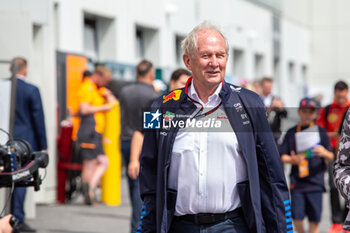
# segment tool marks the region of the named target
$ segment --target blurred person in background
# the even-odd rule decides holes
[[[252,83],[252,84],[254,91],[255,92],[259,95],[260,95],[262,94],[262,90],[260,81],[258,80],[254,80]]]
[[[350,195],[350,187],[349,183],[350,179],[350,145],[349,147],[350,141],[350,111],[348,110],[344,119],[344,124],[342,125],[341,136],[339,140],[339,144],[338,153],[337,157],[333,165],[334,182],[337,187],[340,194],[344,197],[347,202],[348,209],[349,209]],[[350,232],[350,212],[348,212],[346,218],[344,222],[343,228],[346,232]]]
[[[16,62],[17,66],[16,78],[17,76],[16,95],[15,117],[14,128],[14,133],[13,137],[26,140],[31,146],[33,151],[38,151],[47,150],[46,134],[44,113],[39,89],[35,86],[26,82],[27,70],[27,61],[22,57],[17,57],[12,60],[12,64],[9,70],[12,70],[12,67]],[[11,213],[19,220],[21,232],[36,232],[36,230],[31,228],[25,221],[24,203],[26,194],[26,187],[16,187],[12,194],[11,209]]]
[[[281,135],[281,125],[282,119],[286,118],[287,116],[287,112],[283,105],[283,104],[282,100],[278,97],[273,95],[272,93],[273,85],[273,79],[268,77],[264,77],[260,82],[261,90],[261,95],[260,95],[265,105],[268,116],[268,121],[269,123],[274,136],[275,141],[278,146],[279,142],[278,141]]]
[[[133,135],[131,142],[130,163],[129,162],[128,172],[129,176],[133,179],[136,179],[139,174],[140,164],[139,159],[142,147],[143,139],[143,132],[136,130]],[[169,86],[169,90],[170,92],[176,89],[184,88],[188,79],[191,75],[191,72],[185,69],[181,68],[179,68],[174,71],[171,76]]]
[[[191,76],[191,72],[185,69],[181,68],[180,68],[178,69],[177,69],[172,73],[169,84],[169,91],[171,91],[175,89],[179,89],[184,87],[185,86],[188,79]]]
[[[142,127],[143,111],[148,107],[149,107],[153,100],[159,96],[160,94],[156,92],[153,86],[153,82],[155,78],[155,70],[152,63],[147,60],[143,60],[137,65],[136,69],[137,81],[126,86],[121,91],[119,97],[121,108],[121,114],[122,130],[121,134],[122,146],[122,151],[123,161],[126,167],[133,171],[138,170],[139,165],[134,161],[130,161],[131,140],[135,131],[142,132]],[[140,214],[142,206],[142,202],[140,196],[138,174],[130,176],[127,171],[129,194],[132,206],[131,227],[131,233],[135,233],[138,227],[140,218]]]
[[[304,233],[303,221],[306,215],[308,217],[310,233],[320,233],[320,224],[322,213],[322,196],[325,191],[324,180],[324,175],[327,169],[326,163],[331,162],[334,156],[326,130],[316,125],[315,122],[317,115],[318,104],[312,98],[303,98],[300,102],[298,112],[300,120],[298,124],[288,130],[281,145],[280,149],[281,159],[283,163],[287,163],[292,165],[290,176],[290,186],[292,206],[292,215],[295,226],[298,233]],[[310,140],[310,147],[302,151],[297,151],[301,141]],[[301,138],[297,136],[302,134],[305,138]],[[305,135],[305,130],[309,131]]]
[[[87,205],[91,205],[95,199],[95,191],[99,183],[101,178],[108,166],[108,159],[104,152],[102,142],[102,136],[105,126],[105,117],[104,113],[112,109],[116,103],[116,99],[106,87],[112,76],[111,72],[106,66],[98,65],[90,77],[85,78],[78,91],[79,103],[79,113],[81,120],[79,129],[77,135],[77,140],[79,144],[83,160],[82,177],[84,198]]]
[[[335,155],[337,155],[337,147],[339,139],[339,130],[345,114],[350,105],[350,102],[348,98],[348,85],[343,81],[338,81],[334,87],[334,98],[333,103],[321,109],[316,123],[327,130],[331,143],[331,145],[334,151]],[[336,233],[342,231],[343,223],[347,213],[346,207],[341,205],[340,195],[334,183],[333,176],[332,167],[332,163],[329,163],[328,168],[329,179],[330,193],[330,198],[332,215],[332,225],[328,233]]]

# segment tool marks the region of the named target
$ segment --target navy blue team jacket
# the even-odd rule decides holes
[[[248,180],[237,184],[240,199],[245,219],[252,233],[293,233],[288,189],[280,157],[266,117],[265,107],[257,94],[248,90],[224,82],[220,95],[227,116],[239,142],[247,166]],[[156,130],[145,130],[144,141],[141,155],[140,184],[141,197],[144,202],[138,232],[149,233],[165,233],[169,231],[174,214],[177,194],[176,190],[167,189],[168,175],[173,145],[178,128],[170,129],[161,128]],[[185,115],[189,115],[195,111],[196,107],[187,97],[187,89],[189,85],[190,79],[185,88],[181,89],[180,98],[169,98],[165,102],[165,96],[154,101],[152,105],[153,110],[159,109],[163,114],[167,111],[176,113],[174,121],[178,120]],[[248,119],[240,116],[247,113]]]

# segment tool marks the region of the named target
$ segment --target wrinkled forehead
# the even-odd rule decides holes
[[[206,38],[214,38],[219,41],[225,43],[225,39],[222,34],[217,31],[216,31],[212,29],[205,29],[197,32],[197,42]]]
[[[225,50],[227,49],[226,45],[226,41],[222,34],[214,30],[210,29],[204,29],[206,30],[201,30],[197,32],[196,40],[197,44],[197,49],[199,49],[204,45],[213,45],[222,46]]]

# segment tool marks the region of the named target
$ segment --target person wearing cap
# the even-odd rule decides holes
[[[327,168],[326,163],[332,161],[334,155],[333,154],[331,145],[325,129],[314,123],[317,116],[318,105],[315,100],[308,98],[303,98],[300,102],[298,112],[300,119],[299,123],[295,126],[289,129],[286,134],[280,149],[282,163],[292,164],[290,179],[290,186],[292,206],[292,216],[295,227],[298,233],[304,233],[303,220],[306,215],[309,221],[309,233],[317,233],[320,231],[319,223],[321,219],[322,205],[322,195],[325,191],[324,180],[324,174]]]

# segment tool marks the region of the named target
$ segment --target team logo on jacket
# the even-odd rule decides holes
[[[163,115],[159,112],[159,108],[157,111],[144,112],[143,115],[143,128],[146,129],[160,129],[161,127],[161,115]]]
[[[240,93],[241,89],[241,87],[239,87],[235,88],[234,86],[230,86],[230,87],[232,90],[232,91]]]
[[[174,90],[174,91],[170,93],[166,96],[163,96],[163,103],[165,103],[170,100],[172,99],[176,101],[179,100],[182,90]]]

